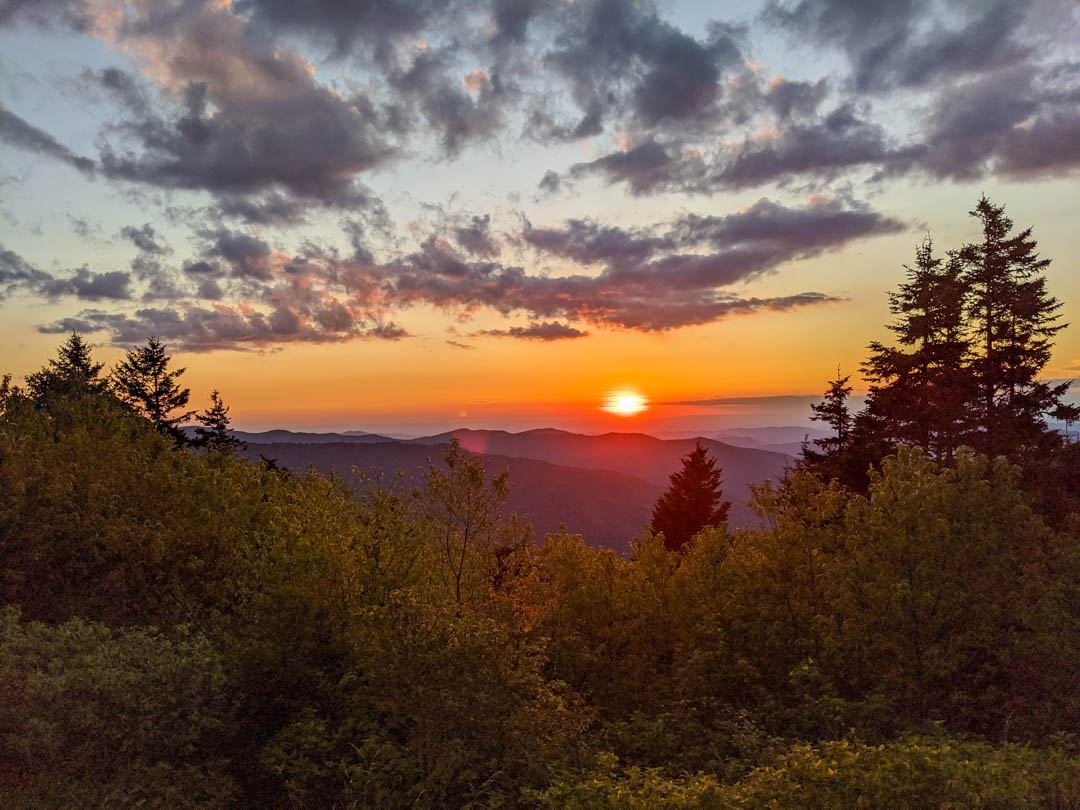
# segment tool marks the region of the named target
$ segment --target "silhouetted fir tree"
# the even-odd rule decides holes
[[[853,418],[847,405],[847,400],[853,388],[848,383],[850,375],[841,377],[839,366],[836,379],[830,382],[822,402],[811,405],[812,413],[811,420],[826,422],[835,432],[835,436],[821,439],[816,439],[813,443],[827,452],[841,451],[849,442],[853,422]]]
[[[196,438],[192,441],[193,445],[220,452],[227,452],[238,449],[245,444],[235,437],[229,427],[230,419],[228,415],[229,409],[223,402],[218,390],[214,389],[211,394],[211,407],[206,411],[195,415],[201,424],[195,428]]]
[[[73,332],[58,349],[57,358],[48,361],[48,365],[26,377],[26,393],[39,405],[51,396],[61,396],[104,393],[108,387],[108,381],[99,375],[105,364],[93,362],[90,347],[77,332]]]
[[[727,520],[730,502],[722,500],[722,472],[704,446],[697,444],[694,450],[683,459],[681,470],[671,474],[669,486],[657,501],[654,507],[651,525],[653,532],[663,532],[665,545],[671,551],[682,551],[691,538],[704,527],[717,525]]]
[[[187,405],[191,389],[181,388],[178,379],[186,370],[182,368],[174,371],[169,370],[170,357],[166,352],[165,345],[152,336],[145,346],[130,351],[112,372],[112,379],[115,390],[120,399],[147,417],[158,430],[172,437],[180,444],[186,443],[186,438],[179,425],[191,417],[192,411],[173,415],[175,411]]]
[[[970,344],[965,335],[965,285],[961,263],[955,255],[947,262],[935,257],[929,236],[916,250],[915,266],[905,266],[907,277],[896,292],[889,292],[890,310],[898,319],[886,327],[895,334],[898,346],[888,346],[876,340],[869,345],[871,355],[862,365],[864,379],[870,382],[864,424],[872,424],[877,439],[890,449],[899,443],[920,445],[939,458],[950,459],[964,438],[975,385],[969,369]]]
[[[981,351],[972,364],[980,388],[975,412],[982,432],[974,438],[979,449],[991,455],[1006,454],[1017,457],[1045,441],[1047,432],[1042,418],[1058,406],[1070,383],[1052,384],[1036,379],[1051,357],[1052,337],[1067,324],[1056,323],[1061,303],[1047,293],[1044,272],[1051,260],[1039,258],[1030,227],[1012,236],[1013,221],[1004,214],[1004,206],[995,206],[984,195],[971,214],[982,222],[982,242],[967,244],[957,253],[965,268],[964,279],[969,289],[968,312],[975,340]]]
[[[834,436],[814,440],[812,448],[809,442],[803,444],[801,465],[822,477],[825,481],[836,480],[848,488],[858,492],[865,492],[869,484],[869,467],[889,451],[889,445],[884,439],[883,416],[866,409],[856,415],[852,414],[847,404],[852,388],[848,383],[851,375],[842,376],[838,367],[837,378],[830,382],[821,403],[811,404],[812,420],[825,422],[834,430]]]

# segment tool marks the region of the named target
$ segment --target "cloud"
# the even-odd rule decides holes
[[[111,93],[124,110],[121,121],[110,129],[101,153],[102,171],[111,178],[163,187],[209,191],[250,217],[269,216],[284,192],[309,204],[360,207],[371,203],[371,192],[354,182],[354,176],[389,161],[396,152],[379,127],[382,123],[370,99],[359,91],[347,97],[316,83],[309,63],[296,53],[249,34],[246,21],[226,4],[187,4],[179,8],[162,0],[152,0],[132,7],[130,16],[114,23],[111,16],[98,21],[98,35],[115,42],[138,58],[163,92],[159,111],[146,103],[133,79],[106,72],[83,74]],[[295,212],[278,205],[276,219],[296,218]],[[263,200],[245,209],[238,199],[251,195]]]
[[[51,299],[63,296],[73,296],[86,301],[115,300],[126,300],[131,298],[130,284],[132,279],[128,273],[121,271],[113,271],[101,273],[93,273],[85,266],[75,271],[74,276],[61,278],[52,278],[37,285],[36,290],[42,296]]]
[[[81,0],[5,0],[0,6],[0,28],[10,28],[21,22],[29,23],[40,28],[66,30],[82,33],[90,28],[91,18],[87,4]]]
[[[89,176],[93,176],[95,172],[94,160],[77,155],[46,132],[30,124],[6,108],[0,106],[0,139],[12,146],[50,157],[70,165]]]
[[[499,251],[498,247],[494,242],[490,234],[490,215],[485,214],[483,217],[473,216],[467,225],[457,226],[452,229],[457,242],[466,252],[476,256],[495,256]]]
[[[670,239],[652,235],[648,231],[639,229],[630,230],[609,226],[603,226],[592,220],[571,219],[561,228],[539,228],[527,227],[521,236],[525,242],[540,251],[570,259],[581,264],[636,262],[643,261],[659,251],[672,248],[673,244]]]
[[[570,176],[579,177],[589,174],[600,174],[610,183],[626,182],[633,194],[647,194],[652,192],[696,184],[705,170],[705,165],[698,153],[681,154],[678,143],[665,144],[650,136],[642,143],[626,151],[614,152],[590,162],[576,164],[570,168]]]
[[[923,163],[933,176],[972,179],[991,173],[1018,175],[1060,171],[1080,164],[1080,76],[1059,66],[1043,72],[1023,66],[959,83],[941,93],[926,120],[927,154]]]
[[[0,300],[20,288],[31,288],[49,280],[49,276],[35,267],[15,252],[0,245]]]
[[[332,342],[362,338],[395,340],[406,336],[407,332],[392,323],[351,324],[343,330],[321,329],[286,308],[264,313],[241,306],[216,304],[211,307],[191,306],[183,309],[163,308],[141,308],[130,315],[96,310],[85,310],[75,317],[62,319],[39,327],[39,331],[46,334],[62,333],[74,330],[82,332],[109,332],[113,343],[127,345],[142,343],[152,334],[184,351],[208,351],[222,349],[241,350],[291,342]]]
[[[163,255],[171,252],[171,248],[163,241],[150,223],[145,223],[140,229],[133,226],[124,226],[120,232],[123,237],[131,241],[138,249],[144,253],[155,255]]]
[[[765,14],[766,19],[818,44],[835,46],[846,52],[852,63],[851,83],[858,92],[880,91],[896,87],[921,87],[943,78],[986,72],[1022,61],[1031,51],[1017,36],[1027,14],[1032,13],[1033,3],[1009,0],[948,6],[949,14],[940,12],[941,6],[929,0],[894,0],[890,2],[848,2],[844,0],[801,0],[795,3],[770,2]]]
[[[383,268],[388,299],[405,306],[420,303],[467,311],[485,307],[509,316],[520,311],[538,320],[556,318],[585,321],[598,326],[660,331],[713,321],[730,315],[768,309],[781,310],[839,300],[816,291],[766,299],[744,298],[722,289],[776,269],[780,264],[840,248],[855,239],[901,231],[904,224],[872,211],[847,209],[834,202],[823,202],[796,210],[763,199],[747,210],[721,218],[685,216],[666,226],[629,230],[574,219],[560,228],[527,228],[522,239],[543,254],[554,255],[584,265],[603,265],[599,275],[531,275],[521,268],[490,261],[468,261],[447,246],[429,238],[422,249]],[[704,246],[709,252],[692,252]]]
[[[736,314],[787,310],[839,301],[835,296],[811,291],[763,298],[738,295],[731,288],[785,264],[836,249],[858,239],[900,231],[903,223],[874,211],[825,200],[794,208],[763,199],[746,209],[724,216],[684,214],[668,222],[628,229],[588,220],[570,220],[558,226],[524,228],[519,243],[533,248],[541,262],[551,256],[592,272],[532,273],[504,262],[495,241],[474,241],[489,234],[490,218],[478,215],[454,229],[454,243],[432,233],[413,250],[382,261],[364,253],[343,260],[337,252],[309,243],[292,255],[274,251],[264,239],[247,232],[224,229],[198,232],[204,243],[201,255],[177,268],[163,265],[156,255],[142,250],[132,263],[132,273],[93,273],[82,267],[72,278],[53,278],[4,253],[5,278],[45,297],[73,295],[86,300],[170,301],[168,306],[146,306],[131,312],[83,311],[78,318],[124,345],[154,333],[192,349],[241,348],[295,342],[327,342],[366,338],[399,339],[409,334],[393,320],[400,311],[416,305],[432,305],[461,317],[480,310],[530,318],[530,325],[488,330],[485,335],[542,340],[584,337],[588,332],[569,323],[654,332],[707,323]],[[65,320],[42,328],[62,328]]]
[[[481,330],[472,334],[476,336],[508,337],[512,338],[548,342],[567,339],[574,339],[587,336],[589,333],[559,322],[532,322],[526,327],[517,326],[504,329]]]

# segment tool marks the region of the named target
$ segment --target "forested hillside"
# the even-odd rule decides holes
[[[962,449],[946,462],[908,445],[880,461],[863,495],[803,468],[753,493],[761,530],[706,527],[679,552],[666,550],[663,535],[640,534],[628,559],[586,546],[579,535],[550,534],[541,547],[528,541],[527,527],[501,516],[511,482],[453,443],[404,494],[385,487],[350,492],[343,481],[250,463],[236,452],[225,406],[216,394],[193,443],[174,427],[187,399],[167,356],[150,344],[139,358],[159,365],[123,400],[77,335],[22,389],[3,385],[0,407],[0,779],[4,807],[641,807],[779,808],[892,807],[1066,808],[1080,804],[1080,753],[1073,735],[1080,719],[1080,516],[1042,515],[1011,462]]]

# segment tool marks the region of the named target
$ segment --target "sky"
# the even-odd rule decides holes
[[[983,193],[1037,238],[1064,323],[1045,377],[1080,377],[1080,182],[1080,5],[1070,0],[770,0],[721,3],[614,0],[143,0],[0,0],[0,369],[19,378],[42,365],[68,332],[80,330],[109,364],[153,334],[167,343],[198,408],[219,388],[238,428],[355,429],[410,433],[478,427],[706,433],[747,425],[808,424],[808,403],[840,369],[855,381],[869,341],[887,339],[888,297],[928,234],[941,254],[979,236],[970,211]],[[633,392],[650,406],[632,417],[600,409],[610,391]]]

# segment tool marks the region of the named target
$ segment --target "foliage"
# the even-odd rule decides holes
[[[1080,802],[1080,762],[1073,733],[1080,721],[1080,517],[1045,523],[1022,487],[1068,488],[1080,444],[1064,444],[1048,455],[1044,480],[964,448],[951,455],[902,445],[877,461],[861,494],[804,466],[752,493],[759,529],[731,532],[723,521],[699,529],[676,553],[651,529],[635,540],[629,558],[586,546],[579,534],[558,533],[533,546],[526,523],[501,514],[509,481],[454,444],[427,472],[425,489],[403,498],[383,479],[352,490],[342,480],[249,464],[240,455],[182,447],[108,393],[57,387],[43,404],[9,384],[0,386],[0,629],[0,776],[4,806],[455,807],[1070,807]],[[701,452],[702,486],[716,496],[720,475]]]
[[[190,389],[182,388],[178,380],[186,369],[169,370],[170,358],[163,343],[151,335],[145,346],[128,351],[126,356],[113,371],[111,377],[113,388],[120,399],[142,413],[158,430],[182,444],[185,438],[179,426],[191,416],[190,412],[174,414],[176,410],[186,407],[190,396]]]
[[[55,396],[82,394],[101,394],[107,389],[108,381],[100,376],[104,364],[93,362],[90,347],[77,332],[73,332],[59,348],[56,359],[49,360],[47,366],[26,376],[26,392],[37,404],[43,404]]]
[[[196,415],[200,425],[195,428],[195,438],[191,443],[197,447],[202,447],[215,452],[224,453],[236,450],[245,445],[242,441],[235,437],[229,429],[230,419],[228,415],[229,409],[223,402],[218,390],[214,389],[211,394],[211,407],[206,411]]]
[[[660,496],[654,507],[651,525],[653,531],[663,534],[666,546],[673,551],[681,551],[696,533],[707,526],[713,526],[725,523],[731,503],[722,500],[721,471],[704,446],[697,444],[694,450],[682,460],[682,468],[671,475],[668,489]]]
[[[167,637],[150,628],[118,630],[76,619],[54,627],[36,623],[21,624],[18,609],[9,607],[0,612],[0,781],[4,786],[3,806],[12,808],[69,807],[229,807],[238,798],[236,787],[226,770],[228,749],[221,742],[229,730],[231,702],[226,675],[219,654],[205,637],[184,627]]]

